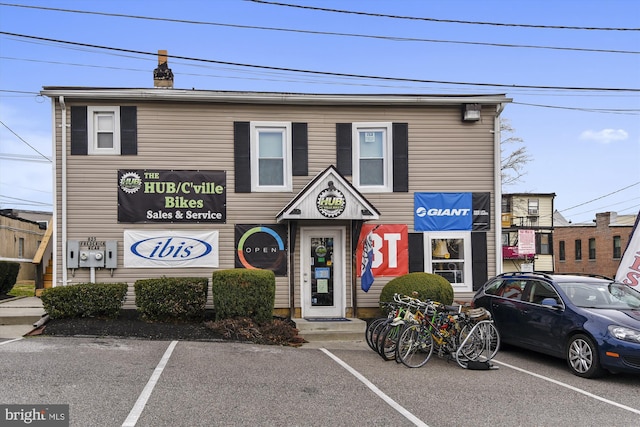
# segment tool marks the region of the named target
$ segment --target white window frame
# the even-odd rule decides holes
[[[452,286],[455,291],[473,291],[472,251],[471,231],[441,231],[439,232],[424,232],[424,239],[425,269],[426,272],[435,274],[433,270],[432,241],[442,239],[463,239],[464,243],[463,252],[464,252],[463,278],[463,282],[459,283],[452,283]],[[451,262],[460,261],[451,258]]]
[[[121,151],[120,130],[120,108],[117,106],[88,106],[87,109],[88,152],[89,155],[120,155]],[[111,115],[113,118],[113,147],[109,148],[98,148],[98,139],[97,118],[99,114]]]
[[[292,129],[291,122],[259,122],[250,122],[251,178],[252,192],[288,192],[292,191]],[[259,185],[259,152],[258,147],[259,135],[261,131],[277,132],[281,132],[283,136],[282,141],[283,145],[282,150],[284,158],[283,161],[283,185]]]
[[[352,124],[352,172],[353,184],[359,191],[371,193],[393,192],[393,159],[392,126],[392,122],[359,122]],[[368,131],[380,131],[384,131],[383,152],[383,185],[360,185],[360,133]]]

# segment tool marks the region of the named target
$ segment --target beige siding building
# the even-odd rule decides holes
[[[499,114],[510,100],[503,95],[336,95],[236,92],[166,89],[128,89],[45,87],[42,93],[53,100],[56,190],[54,268],[55,286],[83,282],[128,282],[131,290],[136,279],[166,276],[210,276],[214,270],[234,268],[268,268],[276,272],[276,310],[294,317],[354,317],[377,308],[380,291],[391,278],[413,271],[435,272],[450,280],[458,297],[468,296],[490,276],[500,273],[501,259],[497,250],[500,240],[500,153]],[[374,283],[366,293],[360,283],[362,247],[367,231],[372,230]]]
[[[536,271],[550,273],[554,272],[553,241],[553,231],[554,193],[511,193],[502,195],[502,244],[503,266],[504,272],[515,272],[530,269]],[[530,245],[524,245],[523,238],[525,240],[528,232],[531,236]]]

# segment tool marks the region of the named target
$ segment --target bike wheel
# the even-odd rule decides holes
[[[412,368],[417,368],[425,365],[432,355],[434,346],[433,338],[429,330],[424,325],[410,325],[403,329],[397,342],[396,351],[396,358],[407,367]]]
[[[377,338],[376,329],[383,323],[388,319],[386,318],[379,318],[372,321],[367,327],[365,334],[366,341],[370,348],[375,351],[376,350],[375,343],[375,338]]]
[[[378,345],[378,350],[381,357],[386,361],[393,360],[395,357],[396,344],[402,328],[402,324],[395,325],[389,324],[387,328],[382,332],[379,338]]]
[[[492,359],[498,351],[500,343],[499,334],[492,321],[481,321],[474,326],[466,325],[462,330],[460,336],[460,347],[457,352],[458,359],[470,360],[487,361]]]

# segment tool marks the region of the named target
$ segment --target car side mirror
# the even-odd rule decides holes
[[[541,301],[541,305],[551,308],[556,309],[561,309],[562,307],[555,298],[545,298]]]

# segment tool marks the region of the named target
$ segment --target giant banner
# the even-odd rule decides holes
[[[167,223],[226,223],[226,171],[171,170],[118,170],[118,222],[127,223],[146,223],[150,222]]]
[[[491,215],[490,206],[490,193],[436,193],[416,192],[414,196],[414,230],[419,231],[485,231],[490,230]]]
[[[123,250],[124,268],[175,268],[202,267],[215,268],[219,266],[219,231],[169,230],[124,230],[124,246]]]

